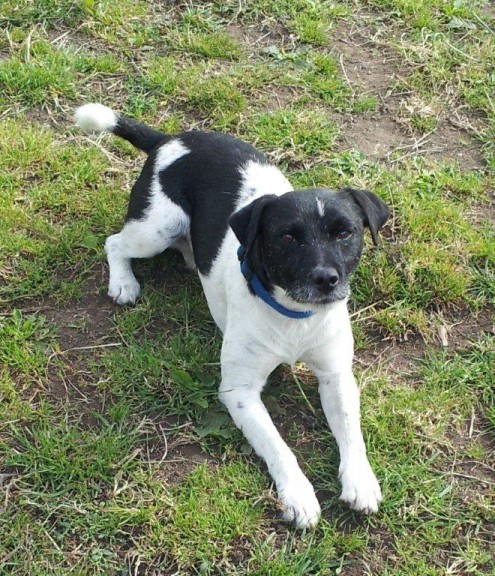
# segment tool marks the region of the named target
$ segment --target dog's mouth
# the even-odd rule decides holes
[[[323,292],[311,286],[302,286],[293,288],[286,290],[286,296],[299,304],[307,305],[324,306],[348,298],[350,293],[348,284],[342,284],[329,292]]]

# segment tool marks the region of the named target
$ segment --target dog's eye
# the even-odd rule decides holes
[[[294,242],[295,242],[295,237],[290,234],[285,234],[283,235],[282,235],[281,239],[284,244],[290,244]]]
[[[337,235],[337,239],[340,240],[344,240],[348,238],[352,235],[352,231],[348,230],[341,230]]]

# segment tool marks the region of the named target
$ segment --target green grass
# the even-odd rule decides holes
[[[348,2],[266,0],[186,3],[6,0],[2,5],[0,45],[0,307],[0,574],[48,576],[146,574],[295,576],[374,574],[382,576],[438,576],[446,574],[493,574],[494,481],[492,464],[495,424],[493,311],[495,303],[495,240],[493,231],[494,135],[493,57],[495,24],[486,3],[431,0],[356,0]],[[104,239],[122,225],[129,190],[144,160],[129,144],[108,137],[88,138],[72,127],[72,113],[77,104],[98,100],[171,133],[190,128],[226,131],[253,143],[281,166],[296,187],[358,187],[373,190],[391,206],[393,215],[377,249],[369,242],[354,280],[351,304],[357,347],[356,375],[362,389],[362,423],[371,462],[382,484],[384,500],[378,515],[362,518],[339,502],[338,452],[320,410],[315,380],[303,365],[276,370],[263,394],[266,404],[317,491],[324,512],[315,533],[300,535],[282,523],[267,473],[217,400],[221,338],[210,316],[196,276],[185,271],[179,257],[169,254],[134,265],[144,290],[135,308],[117,309],[105,299]],[[365,154],[358,143],[363,120],[395,122],[409,146],[378,157]],[[448,148],[434,158],[428,151],[446,128],[484,161],[454,161]],[[384,89],[351,74],[387,54],[391,74]],[[450,346],[441,349],[438,333],[446,329]]]

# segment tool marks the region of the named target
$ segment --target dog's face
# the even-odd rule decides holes
[[[281,290],[289,299],[300,304],[323,305],[346,298],[349,293],[349,280],[359,261],[363,247],[364,226],[368,227],[376,245],[378,232],[388,218],[389,212],[387,207],[379,197],[370,192],[360,190],[344,189],[338,192],[316,189],[310,190],[289,192],[281,196],[263,196],[234,214],[230,220],[230,225],[244,249],[248,264],[269,291]]]

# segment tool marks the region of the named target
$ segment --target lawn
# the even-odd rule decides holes
[[[494,4],[481,0],[246,0],[165,2],[137,0],[3,0],[0,10],[0,424],[0,575],[85,575],[430,576],[495,574],[495,31]],[[73,110],[80,104],[97,101],[168,132],[190,129],[225,131],[256,145],[284,170],[295,187],[362,187],[374,191],[390,205],[393,214],[376,249],[370,243],[354,280],[351,307],[356,345],[355,370],[362,396],[362,424],[371,462],[385,496],[378,514],[364,518],[339,502],[338,453],[319,405],[315,379],[302,364],[279,368],[270,378],[263,400],[314,486],[324,514],[316,531],[302,535],[282,522],[269,476],[218,401],[220,335],[209,314],[198,280],[172,251],[134,265],[144,291],[135,307],[118,308],[106,297],[107,269],[103,248],[105,237],[121,229],[130,188],[145,157],[119,138],[83,135],[73,124]]]

